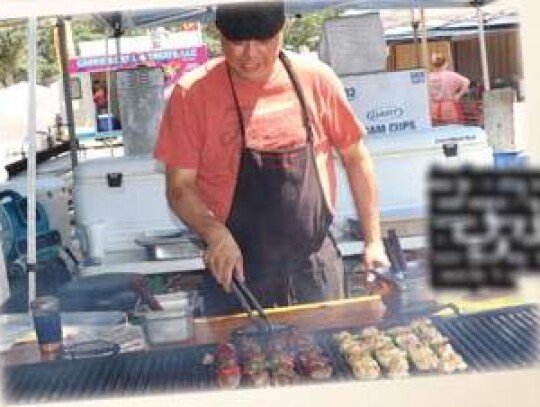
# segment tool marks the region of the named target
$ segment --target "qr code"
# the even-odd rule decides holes
[[[437,288],[469,288],[487,287],[510,288],[514,286],[514,276],[516,271],[540,271],[540,171],[525,169],[508,169],[476,168],[465,166],[460,168],[450,168],[433,167],[429,175],[429,221],[428,232],[432,281],[433,286]]]

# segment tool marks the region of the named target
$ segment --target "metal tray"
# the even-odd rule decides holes
[[[191,259],[199,257],[201,253],[200,248],[193,242],[198,239],[197,235],[186,229],[184,230],[176,230],[144,232],[135,238],[135,243],[145,248],[149,260]]]
[[[190,339],[193,335],[193,317],[194,311],[198,306],[199,297],[195,291],[181,291],[180,292],[156,295],[156,300],[158,300],[164,309],[160,311],[149,311],[138,313],[136,315],[142,319],[142,326],[146,341],[151,346],[185,341]]]

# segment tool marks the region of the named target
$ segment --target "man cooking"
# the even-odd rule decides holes
[[[230,314],[241,310],[240,304],[229,292],[233,274],[250,288],[264,307],[337,299],[343,296],[343,266],[335,242],[329,233],[336,197],[336,179],[333,150],[337,151],[345,169],[365,238],[364,263],[367,270],[388,265],[380,234],[376,186],[370,157],[362,140],[366,132],[352,112],[339,79],[326,64],[282,50],[285,17],[283,1],[268,3],[223,4],[217,7],[215,22],[220,34],[223,55],[184,76],[175,87],[163,116],[155,157],[165,163],[168,202],[173,211],[207,242],[204,261],[209,272],[205,274],[202,290],[207,315]]]

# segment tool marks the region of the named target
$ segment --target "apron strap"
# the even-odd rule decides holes
[[[307,144],[310,145],[311,150],[311,159],[314,165],[316,178],[319,188],[322,197],[326,208],[331,213],[328,203],[325,196],[321,175],[317,168],[317,163],[315,157],[313,142],[314,140],[312,128],[310,122],[309,112],[302,87],[292,66],[289,59],[282,49],[279,54],[279,57],[283,64],[295,89],[299,101],[301,106],[303,121],[307,137]]]
[[[236,109],[238,120],[240,127],[242,146],[243,150],[246,146],[246,134],[244,121],[242,113],[240,106],[235,89],[231,73],[230,66],[226,63],[226,68],[232,94]]]
[[[292,67],[289,59],[283,51],[282,49],[279,54],[279,58],[283,64],[292,83],[297,95],[302,111],[302,117],[307,136],[307,141],[310,145],[313,141],[313,134],[312,129],[310,123],[309,115],[307,105],[303,91],[298,79]]]
[[[279,56],[280,61],[282,62],[294,88],[301,107],[303,124],[306,132],[307,142],[308,144],[312,144],[313,140],[313,134],[310,122],[307,105],[303,91],[289,60],[283,51],[280,51]],[[246,144],[246,136],[245,125],[242,113],[234,85],[230,68],[227,63],[227,73],[237,113],[242,139],[242,147],[245,148]]]

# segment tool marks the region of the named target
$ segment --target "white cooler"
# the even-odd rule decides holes
[[[493,152],[487,141],[487,136],[481,128],[471,126],[449,125],[406,133],[367,136],[365,143],[373,159],[375,172],[378,184],[381,216],[382,221],[409,218],[421,218],[425,216],[427,205],[427,197],[426,192],[428,172],[433,164],[448,166],[459,166],[466,163],[478,166],[493,166]],[[340,164],[338,173],[339,181],[337,211],[338,220],[357,216],[354,207],[344,171]]]
[[[165,194],[165,175],[158,162],[148,156],[134,156],[129,157],[101,158],[80,163],[75,172],[74,198],[76,219],[87,240],[84,245],[92,258],[102,258],[111,252],[142,250],[133,240],[141,234],[154,231],[175,230],[186,228],[169,209]]]

